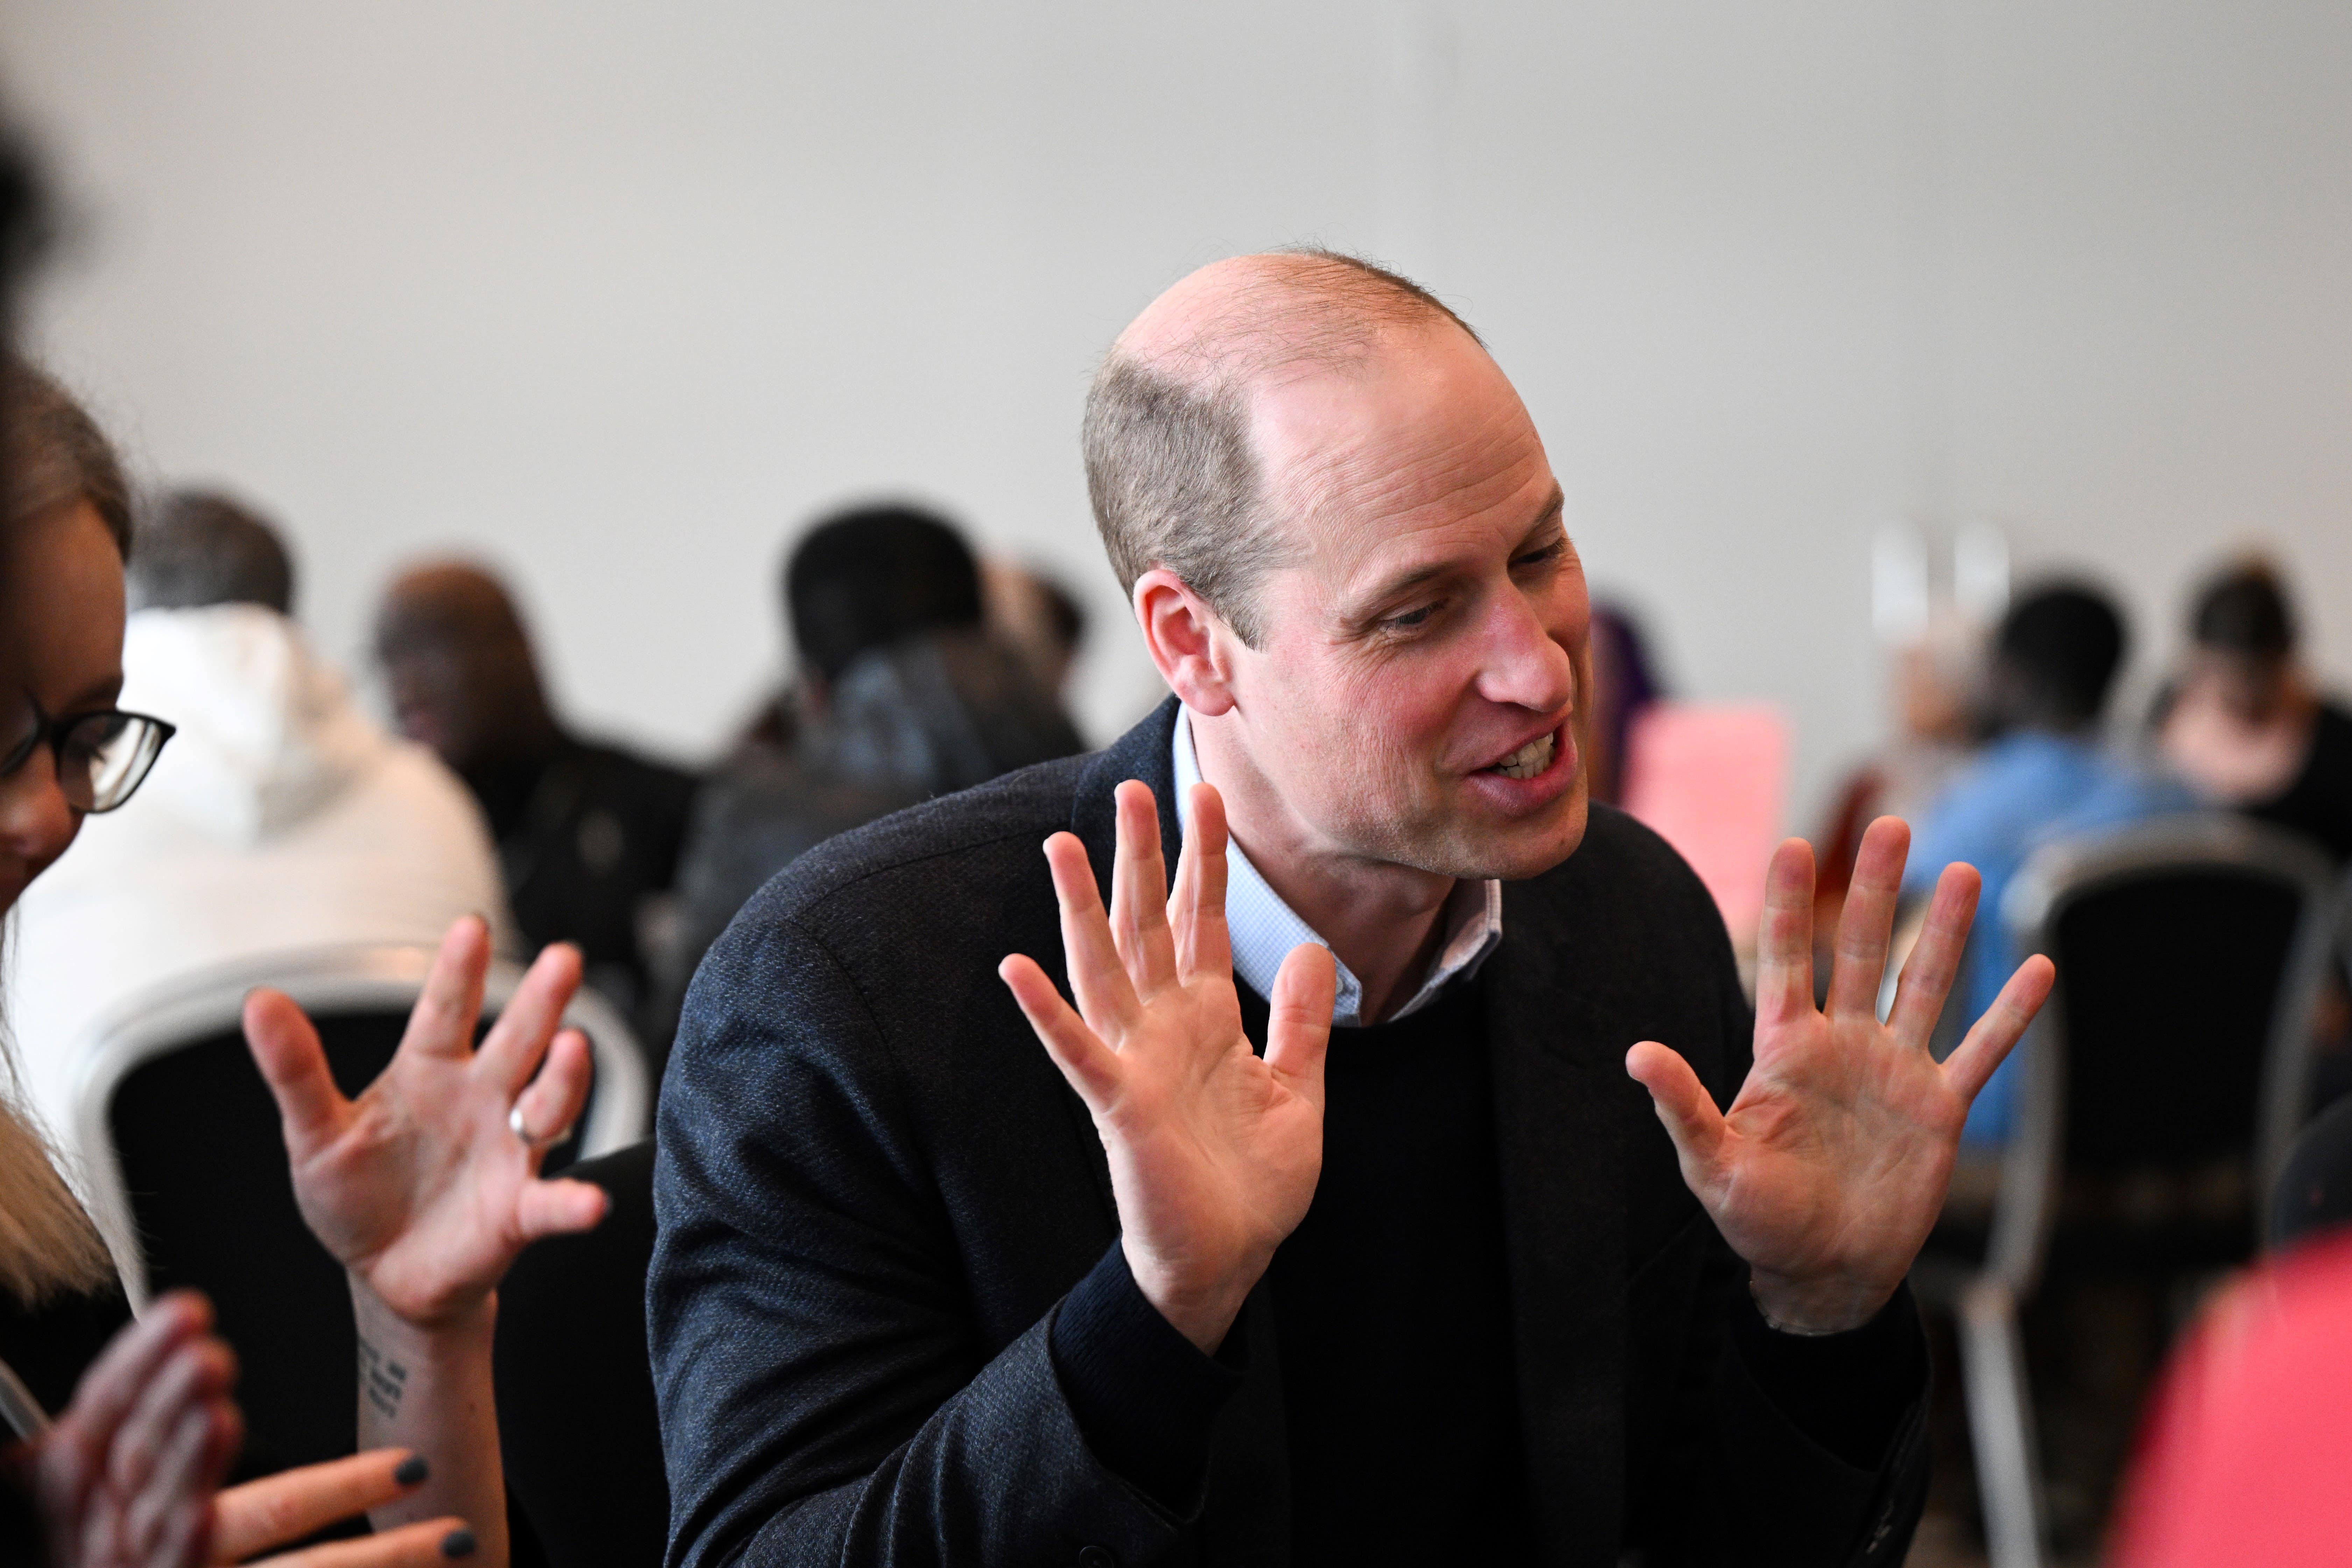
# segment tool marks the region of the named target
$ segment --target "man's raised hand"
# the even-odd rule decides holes
[[[1956,864],[1943,872],[1886,1022],[1875,1011],[1910,833],[1900,819],[1874,821],[1864,838],[1840,926],[1826,1012],[1814,1007],[1811,956],[1812,856],[1803,840],[1783,842],[1771,864],[1759,941],[1754,1065],[1728,1113],[1720,1113],[1688,1064],[1664,1045],[1643,1041],[1628,1053],[1627,1070],[1646,1088],[1676,1148],[1683,1175],[1729,1245],[1748,1262],[1757,1300],[1771,1321],[1800,1331],[1833,1332],[1862,1326],[1894,1295],[1941,1209],[1968,1108],[2048,997],[2055,970],[2045,956],[2029,957],[1946,1063],[1934,1062],[1927,1043],[1959,966],[1981,881],[1972,868]]]
[[[1277,1247],[1305,1216],[1321,1168],[1324,1063],[1336,981],[1330,953],[1305,943],[1286,956],[1275,986],[1265,1057],[1258,1058],[1243,1031],[1224,917],[1225,829],[1220,795],[1207,784],[1192,787],[1191,829],[1172,895],[1167,889],[1155,802],[1149,787],[1132,780],[1118,786],[1112,907],[1106,916],[1083,844],[1066,832],[1046,841],[1076,1011],[1031,958],[1010,955],[998,971],[1055,1062],[1087,1106],[1108,1154],[1127,1262],[1145,1297],[1204,1353],[1215,1352]]]

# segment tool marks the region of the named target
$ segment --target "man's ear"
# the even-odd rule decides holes
[[[1163,679],[1187,706],[1206,717],[1223,714],[1234,705],[1230,679],[1231,628],[1178,575],[1163,567],[1142,574],[1133,587],[1132,605],[1149,652]]]

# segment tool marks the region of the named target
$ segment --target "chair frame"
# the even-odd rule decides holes
[[[404,1012],[415,1005],[436,955],[432,948],[398,944],[354,944],[292,951],[225,964],[144,989],[114,1007],[91,1027],[71,1103],[93,1215],[113,1255],[134,1311],[144,1311],[151,1296],[146,1263],[110,1120],[110,1103],[123,1081],[141,1066],[195,1040],[238,1029],[247,995],[260,985],[278,989],[310,1013],[371,1008]],[[562,1026],[583,1029],[591,1043],[594,1091],[581,1133],[581,1159],[628,1146],[646,1134],[652,1086],[634,1033],[612,1004],[583,986],[564,1011]],[[495,1017],[509,1004],[526,972],[512,962],[495,960],[485,979],[483,1015]]]
[[[2041,1568],[2046,1558],[2046,1514],[2019,1317],[2046,1263],[2063,1158],[2067,1040],[2061,995],[2054,992],[2018,1049],[2028,1051],[2017,1130],[2004,1156],[1985,1264],[1959,1292],[1958,1316],[1968,1406],[1992,1568]],[[2305,1111],[2313,1015],[2336,938],[2336,877],[2323,851],[2299,836],[2231,815],[2202,813],[2169,816],[2053,844],[2036,853],[2012,882],[2000,911],[2019,952],[2047,952],[2057,922],[2074,901],[2154,871],[2207,867],[2268,873],[2301,889],[2301,908],[2279,986],[2262,1068],[2254,1149],[2255,1203],[2264,1208]],[[2258,1211],[2256,1247],[2267,1216]]]

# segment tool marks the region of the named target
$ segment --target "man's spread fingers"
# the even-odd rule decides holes
[[[1919,938],[1904,967],[1887,1023],[1899,1040],[1924,1047],[1931,1037],[1958,972],[1981,888],[1981,879],[1972,867],[1958,862],[1947,868],[1938,879]]]
[[[1316,943],[1302,943],[1286,955],[1277,974],[1270,1006],[1266,1063],[1318,1104],[1322,1101],[1323,1070],[1328,1050],[1336,984],[1335,962],[1329,951]]]
[[[1120,1068],[1117,1054],[1105,1045],[1064,1000],[1035,961],[1018,954],[1006,957],[998,971],[1042,1044],[1076,1092],[1095,1110],[1107,1107],[1118,1087]]]
[[[1839,922],[1827,1011],[1838,1016],[1875,1016],[1876,1000],[1882,983],[1909,838],[1909,828],[1900,818],[1884,816],[1872,823],[1864,836]]]
[[[1230,933],[1224,912],[1227,880],[1227,837],[1221,796],[1213,785],[1195,784],[1189,794],[1190,825],[1180,858],[1179,890],[1171,899],[1176,928],[1180,978],[1223,977],[1231,975]]]
[[[1679,1054],[1657,1042],[1641,1042],[1630,1049],[1626,1063],[1628,1074],[1645,1088],[1681,1158],[1686,1181],[1694,1181],[1694,1173],[1712,1171],[1727,1131],[1722,1115],[1692,1068]]]
[[[336,1135],[349,1111],[349,1104],[332,1079],[317,1030],[296,1003],[281,993],[262,987],[247,994],[243,1010],[243,1030],[251,1054],[276,1102],[289,1142],[320,1142]]]
[[[1945,1066],[1948,1083],[1966,1100],[1971,1102],[2024,1033],[2050,994],[2055,980],[2055,965],[2044,955],[2035,954],[2027,958],[2011,978],[1984,1016],[1979,1019]]]
[[[1810,1014],[1813,1006],[1811,931],[1813,868],[1811,847],[1802,839],[1790,838],[1778,847],[1769,868],[1765,904],[1759,931],[1757,1007],[1759,1026],[1781,1023]]]
[[[1058,833],[1046,839],[1045,848],[1057,898],[1067,972],[1077,1009],[1097,1027],[1123,1023],[1134,1016],[1137,1005],[1134,989],[1118,952],[1084,846],[1073,834]]]
[[[400,1050],[416,1049],[442,1056],[470,1057],[474,1026],[479,1014],[489,956],[488,924],[478,916],[467,915],[454,922],[443,940],[401,1042]]]
[[[1169,893],[1155,799],[1148,786],[1131,779],[1118,785],[1116,794],[1117,838],[1110,921],[1115,942],[1138,993],[1148,995],[1172,981],[1175,973],[1173,944],[1165,910]]]

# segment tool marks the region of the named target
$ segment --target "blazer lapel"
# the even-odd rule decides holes
[[[1530,1507],[1543,1563],[1613,1564],[1622,1527],[1625,1241],[1620,1114],[1622,1042],[1603,1038],[1592,975],[1580,975],[1574,915],[1557,872],[1505,889],[1504,942],[1482,973],[1486,1005]]]

